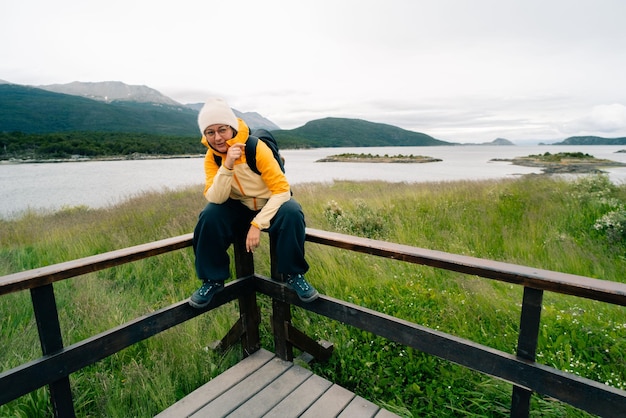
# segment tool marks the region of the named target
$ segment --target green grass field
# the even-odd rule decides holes
[[[449,252],[626,283],[626,185],[612,185],[605,176],[589,176],[573,182],[531,175],[516,180],[411,184],[375,182],[350,182],[298,185],[293,193],[305,210],[309,227]],[[521,287],[308,243],[307,257],[311,267],[307,277],[322,293],[508,352],[515,353],[522,294]],[[508,416],[511,385],[299,309],[294,309],[294,324],[314,338],[334,342],[336,352],[328,363],[311,365],[315,372],[403,416]],[[238,317],[238,308],[231,304],[127,349],[71,376],[78,417],[151,417],[241,359],[238,349],[218,354],[207,347],[222,337]],[[204,203],[200,186],[143,195],[105,210],[71,206],[55,213],[27,213],[18,219],[0,222],[0,274],[7,274],[192,232]],[[66,346],[188,297],[199,283],[195,278],[192,249],[183,250],[68,280],[54,286]],[[626,390],[626,325],[624,308],[572,297],[545,294],[537,361]],[[41,356],[29,292],[20,292],[0,298],[0,372]],[[46,388],[0,407],[0,417],[51,417]],[[532,416],[589,416],[558,402],[534,394],[532,401]],[[263,312],[262,345],[273,350],[268,318],[271,302],[262,295],[258,298]],[[264,235],[262,246],[255,254],[256,271],[269,276],[268,238]]]

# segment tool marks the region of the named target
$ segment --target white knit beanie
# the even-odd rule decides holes
[[[238,130],[238,120],[234,113],[227,103],[222,98],[209,98],[206,102],[198,114],[198,123],[200,131],[204,136],[204,132],[207,127],[216,124],[230,125],[233,129]]]

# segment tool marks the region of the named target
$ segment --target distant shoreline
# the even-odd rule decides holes
[[[23,164],[62,163],[75,162],[119,161],[146,160],[171,159],[182,159],[203,158],[206,154],[189,154],[163,155],[143,154],[135,153],[130,155],[114,156],[84,157],[62,158],[45,158],[29,159],[13,158],[6,160],[0,160],[0,165]],[[422,156],[373,156],[365,157],[366,154],[353,154],[353,157],[338,155],[331,156],[321,159],[315,162],[361,162],[384,163],[422,163],[442,161],[442,160],[430,157]],[[538,161],[530,162],[528,157],[520,157],[512,159],[493,159],[490,161],[503,161],[510,162],[516,165],[535,167],[546,167],[548,164]],[[596,162],[588,163],[584,163],[585,168],[590,165],[601,166],[625,166],[626,164],[609,160],[602,160],[602,163]],[[622,149],[614,152],[617,153],[626,153],[626,149]],[[483,145],[481,144],[459,144],[462,145]],[[573,172],[589,172],[587,171],[570,171]]]
[[[112,161],[152,160],[165,159],[180,159],[203,158],[205,154],[173,155],[157,155],[135,154],[134,155],[124,156],[114,156],[92,157],[84,157],[60,159],[19,159],[1,160],[0,164],[29,164],[52,163],[85,162]]]

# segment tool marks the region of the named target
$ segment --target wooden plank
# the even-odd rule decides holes
[[[381,408],[375,416],[375,418],[396,418],[400,416],[398,415],[397,415],[385,409],[383,409]]]
[[[348,405],[338,416],[338,418],[370,418],[375,417],[377,413],[380,409],[377,405],[357,395]]]
[[[343,387],[333,384],[314,404],[301,415],[302,418],[336,418],[354,398],[354,394]]]
[[[308,379],[286,397],[265,415],[265,418],[275,418],[298,417],[325,392],[332,386],[331,382],[316,375],[311,375]]]
[[[381,410],[378,406],[319,376],[306,369],[280,359],[274,354],[261,349],[157,415],[156,418],[203,417],[254,418],[329,417],[357,418],[366,417],[392,418],[397,416],[387,411],[380,416]]]
[[[275,357],[273,353],[262,349],[243,360],[223,373],[211,380],[159,414],[155,417],[162,418],[173,418],[188,417],[246,378],[257,371]]]
[[[279,376],[291,367],[291,363],[274,357],[274,358],[243,380],[223,393],[224,394],[210,402],[191,416],[197,418],[208,417],[206,418],[224,417],[233,411],[272,382]]]
[[[301,367],[293,365],[288,370],[246,402],[243,404],[232,413],[228,415],[228,418],[259,418],[264,416],[270,410],[311,376],[312,372]]]

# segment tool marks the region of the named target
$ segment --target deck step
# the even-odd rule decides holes
[[[267,350],[261,349],[213,379],[156,416],[159,418],[204,417],[252,418],[257,417],[272,417],[279,418],[300,417],[323,418],[327,417],[356,418],[374,417],[379,418],[397,417],[397,415],[380,408],[371,402],[291,362],[283,361]]]

